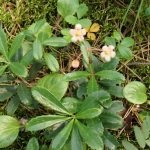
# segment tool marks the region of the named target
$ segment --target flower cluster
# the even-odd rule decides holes
[[[71,40],[73,42],[75,42],[80,41],[80,42],[84,40],[84,36],[86,35],[86,29],[83,29],[81,25],[80,24],[76,24],[75,27],[75,29],[70,29],[70,33],[72,37]]]

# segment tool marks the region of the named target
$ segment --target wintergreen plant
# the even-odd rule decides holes
[[[123,85],[125,78],[123,74],[119,73],[116,69],[121,59],[132,59],[132,53],[131,48],[134,44],[134,40],[129,37],[123,37],[120,32],[115,31],[111,37],[106,37],[103,42],[104,46],[98,49],[99,57],[94,56],[94,49],[91,47],[90,42],[85,36],[87,31],[85,28],[89,28],[91,26],[91,22],[88,18],[83,18],[86,14],[88,10],[87,4],[79,4],[79,0],[58,0],[57,9],[62,18],[62,28],[60,32],[63,36],[57,36],[53,34],[51,26],[44,20],[37,21],[24,31],[18,34],[13,40],[8,43],[6,35],[2,29],[0,31],[0,58],[1,66],[0,70],[1,78],[0,83],[16,83],[1,86],[1,94],[0,101],[4,101],[10,99],[6,107],[7,115],[0,115],[0,148],[6,147],[12,144],[18,136],[19,129],[23,127],[26,132],[35,132],[40,130],[47,131],[49,136],[50,146],[44,145],[42,147],[48,148],[55,150],[67,149],[76,150],[85,150],[89,147],[92,149],[103,150],[104,146],[115,150],[119,144],[117,141],[109,131],[109,129],[115,130],[122,127],[123,119],[118,113],[123,110],[123,103],[116,99],[124,97],[131,102],[141,104],[147,100],[145,87],[142,83],[136,82],[131,82],[123,89]],[[63,74],[60,73],[60,69],[59,62],[56,57],[53,50],[57,51],[61,50],[61,47],[70,46],[74,45],[79,46],[81,51],[84,70],[70,72]],[[22,123],[12,116],[20,104],[23,104],[30,109],[34,109],[39,108],[39,104],[43,105],[48,112],[32,118],[26,123]],[[46,75],[38,80],[36,84],[32,84],[34,78],[38,77],[36,73],[44,66],[50,69],[50,74]],[[26,147],[27,150],[32,149],[39,150],[38,138],[32,137]],[[74,87],[71,94],[66,92],[68,91],[70,82]],[[70,29],[69,27],[73,25]]]

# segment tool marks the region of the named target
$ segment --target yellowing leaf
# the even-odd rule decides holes
[[[87,35],[88,38],[92,40],[95,40],[96,39],[96,35],[93,33],[88,32]]]
[[[100,29],[100,25],[97,23],[93,23],[91,27],[90,28],[89,32],[98,32]]]

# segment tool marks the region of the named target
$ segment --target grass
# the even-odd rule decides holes
[[[142,0],[141,5],[139,0],[135,1],[125,0],[92,0],[94,1],[88,0],[81,0],[88,5],[89,9],[88,17],[90,17],[93,22],[97,22],[101,25],[101,29],[97,36],[98,36],[98,40],[94,41],[93,46],[100,47],[105,36],[110,35],[114,31],[112,30],[117,30],[121,29],[124,36],[128,36],[132,35],[135,40],[135,47],[133,48],[134,52],[134,59],[130,61],[121,63],[119,68],[126,76],[127,82],[131,80],[139,80],[143,82],[147,87],[148,98],[150,101],[150,39],[150,30],[149,26],[150,26],[149,18],[144,17],[144,12],[145,8],[149,6],[150,2]],[[56,3],[57,0],[50,1],[44,0],[16,0],[18,1],[12,0],[0,0],[0,24],[4,27],[10,39],[14,36],[19,32],[37,20],[44,18],[48,21],[50,25],[55,26],[59,20],[59,16],[57,16]],[[22,131],[23,137],[22,134],[15,143],[9,148],[3,149],[4,150],[13,150],[22,149],[27,143],[30,136],[23,132]],[[64,58],[69,56],[74,57],[78,56],[74,49],[73,52],[68,51],[67,53],[64,53]],[[135,124],[139,123],[138,119],[133,110],[132,109],[128,116],[134,114],[134,119],[130,121]],[[133,137],[129,135],[133,132],[131,131],[129,134],[127,130],[123,130],[119,137],[120,140],[127,133],[131,139]],[[140,108],[140,112],[142,110],[150,111],[148,105],[145,105]],[[41,142],[43,142],[44,136],[45,135],[41,135]],[[23,115],[21,110],[19,116],[23,116]],[[127,111],[131,108],[127,105]],[[27,113],[29,113],[26,109]]]

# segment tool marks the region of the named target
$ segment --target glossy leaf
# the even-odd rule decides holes
[[[76,126],[75,126],[72,131],[71,142],[71,150],[83,150],[83,146],[79,132]]]
[[[61,99],[65,94],[67,90],[68,86],[68,82],[65,79],[64,75],[60,74],[51,74],[49,75],[48,75],[39,80],[37,86],[43,87],[45,88],[54,96],[59,100],[61,100]]]
[[[52,146],[51,146],[53,150],[61,150],[61,149],[64,145],[69,137],[70,134],[73,126],[74,120],[72,120],[60,131],[52,141]]]
[[[79,1],[77,0],[72,0],[74,1],[68,0],[58,0],[57,3],[57,10],[60,15],[65,18],[66,16],[70,15],[74,15],[74,14],[77,10],[77,9],[79,6]]]
[[[43,49],[42,45],[39,40],[36,39],[33,43],[33,57],[38,60],[40,60],[42,58],[43,54]]]
[[[29,140],[29,141],[27,145],[27,146],[26,150],[39,150],[39,144],[37,138],[33,137]]]
[[[69,23],[70,24],[74,25],[77,24],[78,20],[75,16],[71,15],[69,15],[65,17],[65,21]]]
[[[27,68],[22,64],[18,62],[11,62],[9,66],[12,72],[16,75],[22,77],[26,77],[28,75]]]
[[[53,55],[49,53],[45,53],[44,55],[45,61],[49,69],[53,72],[58,72],[59,70],[59,64],[57,60]]]
[[[31,119],[26,125],[26,130],[29,131],[35,131],[42,130],[48,127],[50,127],[58,123],[62,123],[69,119],[68,117],[56,115],[45,115],[41,116],[38,116],[34,118]]]
[[[86,14],[88,10],[88,8],[86,4],[83,3],[79,5],[77,12],[78,19],[82,18],[85,14],[86,16]]]
[[[4,148],[7,147],[13,143],[16,139],[18,135],[20,126],[19,120],[18,122],[15,118],[9,116],[3,115],[1,115],[0,118],[0,130],[1,128],[0,133],[0,148]]]
[[[25,36],[23,33],[21,33],[17,35],[14,39],[11,45],[11,47],[9,51],[9,59],[11,59],[16,53],[19,49],[20,48],[21,48],[23,40],[24,40]]]
[[[124,108],[123,105],[122,101],[112,101],[112,104],[108,110],[109,111],[114,113],[118,113],[122,111],[123,111]]]
[[[102,70],[104,71],[97,72],[96,75],[100,77],[101,80],[107,79],[108,80],[115,80],[116,81],[121,82],[125,81],[125,77],[120,73],[116,71],[108,70]]]
[[[74,71],[76,72],[72,72],[65,75],[65,80],[68,81],[74,81],[82,78],[86,78],[91,74],[86,71]]]
[[[134,81],[129,83],[125,86],[125,87],[123,91],[123,94],[126,99],[130,102],[136,104],[142,104],[146,102],[147,101],[146,88],[144,84],[140,82],[136,81]]]
[[[65,107],[60,103],[58,99],[51,94],[50,91],[47,90],[47,89],[40,87],[35,87],[33,88],[32,89],[32,94],[37,101],[46,107],[53,109],[53,110],[68,114],[68,113]]]
[[[78,121],[76,121],[77,126],[79,130],[80,134],[83,139],[83,140],[87,145],[93,149],[99,150],[103,150],[104,147],[103,142],[100,136],[95,132],[89,128],[87,127],[83,124]]]
[[[68,45],[68,43],[64,38],[60,37],[52,37],[50,38],[46,40],[45,40],[43,44],[47,46],[58,47],[63,47]]]

